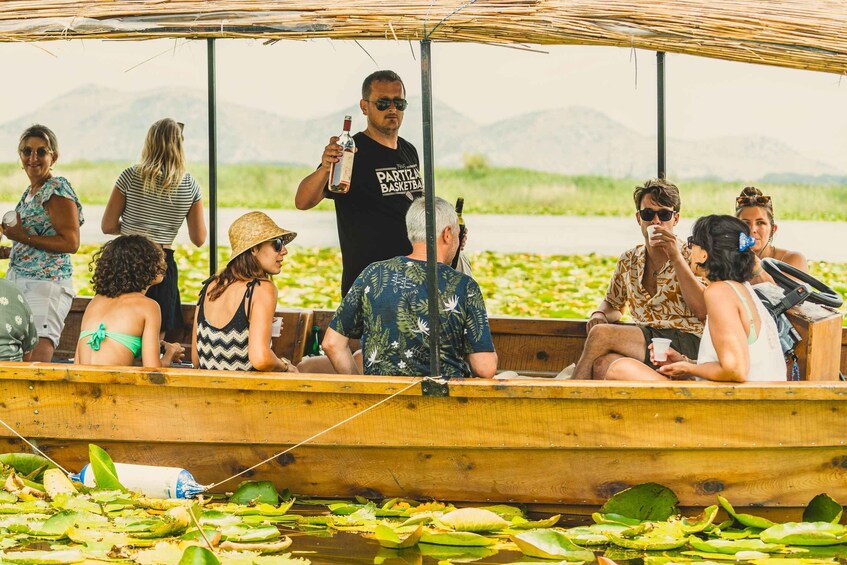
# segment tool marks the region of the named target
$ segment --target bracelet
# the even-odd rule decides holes
[[[608,317],[604,311],[600,310],[594,310],[596,311],[592,311],[589,315],[589,319],[592,318],[595,313],[601,313],[608,322]]]
[[[30,246],[31,246],[31,234],[27,234],[27,245]]]

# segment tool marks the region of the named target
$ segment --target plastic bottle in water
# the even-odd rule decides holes
[[[192,498],[206,490],[204,486],[199,484],[187,470],[181,468],[114,463],[119,482],[128,489],[155,498]],[[97,486],[90,464],[86,464],[78,474],[70,476],[71,480],[75,480],[89,487]]]

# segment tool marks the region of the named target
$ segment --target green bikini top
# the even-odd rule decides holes
[[[90,346],[92,350],[99,351],[101,343],[105,338],[109,338],[126,347],[132,353],[134,358],[139,358],[142,347],[142,338],[122,333],[106,331],[105,324],[100,323],[98,330],[85,330],[80,332],[80,340],[90,336],[92,337],[85,343]]]

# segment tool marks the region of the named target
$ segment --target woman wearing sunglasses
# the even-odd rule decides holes
[[[278,292],[270,277],[279,273],[287,250],[285,246],[297,235],[278,226],[265,213],[255,211],[245,214],[236,220],[229,229],[229,238],[232,251],[229,261],[221,272],[207,281],[200,293],[194,322],[192,358],[195,368],[223,370],[297,372],[296,368],[286,359],[277,357],[271,349],[271,329],[277,302]]]
[[[757,241],[752,249],[757,258],[753,283],[774,281],[763,271],[759,261],[764,258],[769,257],[782,261],[803,271],[808,273],[808,267],[806,259],[802,253],[780,248],[776,248],[773,244],[773,239],[778,227],[774,220],[773,202],[770,196],[765,196],[757,187],[746,187],[736,199],[735,215],[747,225],[752,236]]]
[[[748,234],[748,228],[742,221],[731,216],[713,215],[699,218],[694,225],[688,243],[690,250],[690,264],[693,271],[711,281],[704,293],[706,308],[706,322],[696,361],[670,348],[666,360],[657,361],[651,349],[650,360],[659,368],[655,370],[636,360],[624,358],[614,361],[609,367],[606,378],[613,380],[628,380],[661,381],[671,379],[694,379],[724,382],[767,381],[786,381],[786,367],[775,323],[750,285],[756,260],[753,250],[756,240]]]
[[[96,294],[87,307],[83,316],[74,359],[76,364],[131,366],[138,358],[145,367],[162,367],[181,360],[184,348],[178,343],[159,342],[161,315],[158,305],[144,294],[150,286],[161,282],[165,271],[165,260],[161,247],[144,236],[129,235],[119,237],[105,244],[92,259],[93,270],[92,283]],[[160,358],[160,346],[164,353]]]
[[[7,278],[18,286],[31,308],[39,339],[30,360],[50,362],[61,335],[74,296],[71,255],[78,250],[80,241],[80,227],[84,220],[79,199],[66,178],[53,175],[52,167],[58,161],[59,151],[56,135],[44,125],[33,125],[25,130],[19,140],[18,153],[30,183],[13,212],[4,216],[3,232],[13,243],[12,247],[0,247],[0,258],[10,258]]]
[[[162,338],[165,332],[183,327],[177,267],[172,244],[182,223],[187,220],[189,236],[193,244],[199,247],[205,243],[207,235],[199,184],[185,168],[183,124],[166,117],[154,123],[148,130],[139,163],[123,171],[116,181],[101,222],[101,228],[104,234],[144,234],[164,249],[167,268],[163,281],[148,290],[147,295],[159,304],[162,315]]]

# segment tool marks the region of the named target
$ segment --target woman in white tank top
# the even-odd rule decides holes
[[[635,359],[619,359],[610,365],[606,379],[625,380],[644,380],[690,379],[724,382],[767,381],[785,381],[787,373],[775,323],[749,284],[755,264],[753,248],[755,241],[749,234],[748,227],[739,219],[726,215],[712,215],[699,218],[692,227],[692,236],[688,238],[692,270],[712,282],[704,292],[707,317],[697,360],[691,360],[670,348],[666,361],[653,361],[659,368],[657,372]]]

